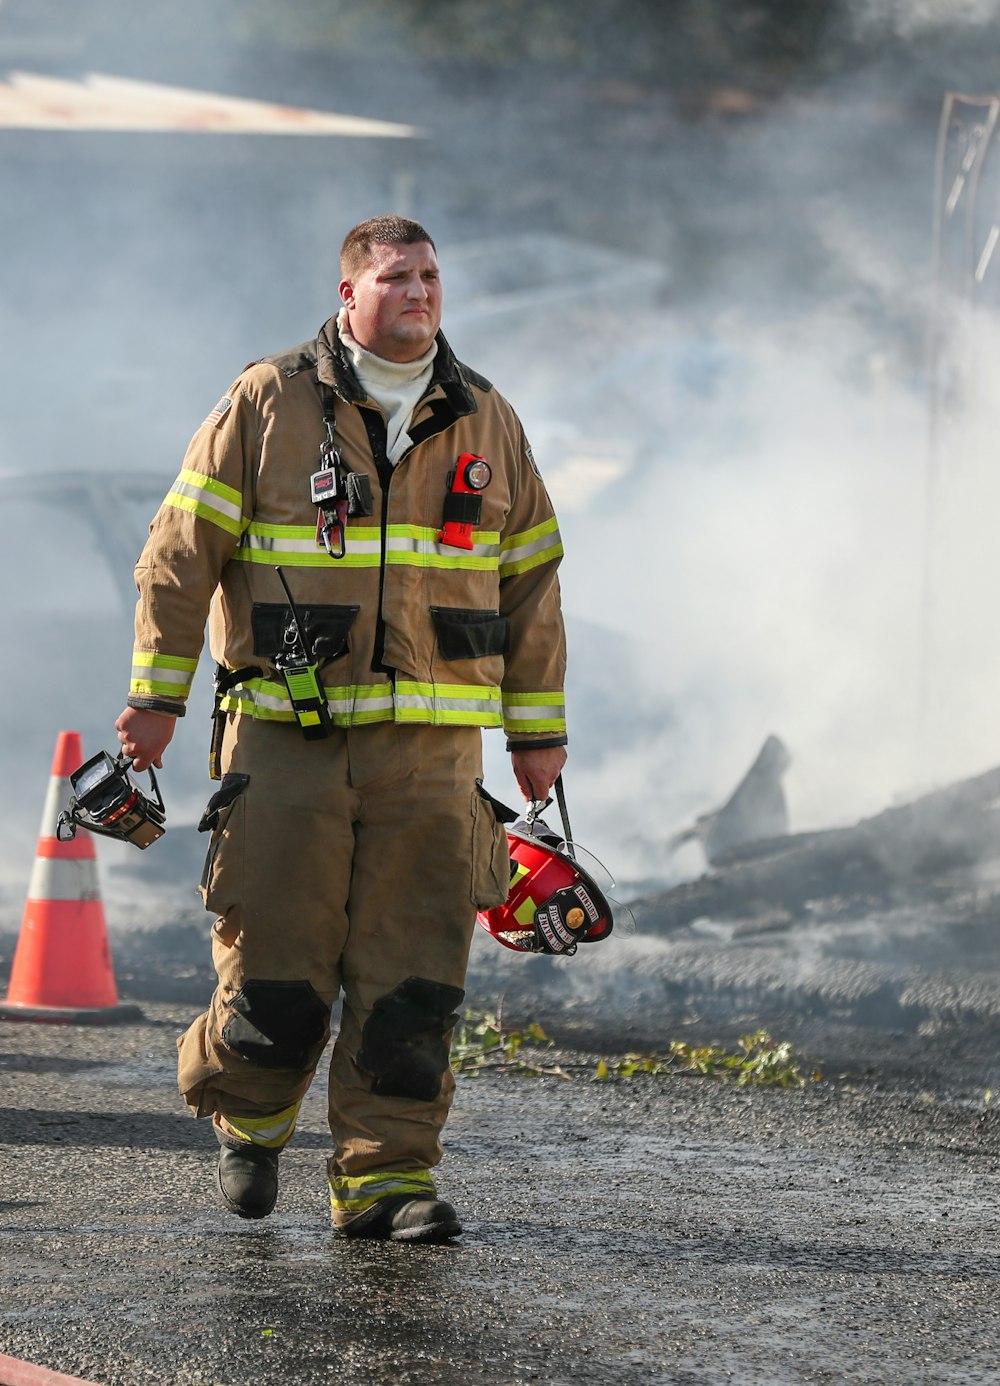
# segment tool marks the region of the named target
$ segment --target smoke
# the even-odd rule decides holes
[[[602,845],[625,877],[667,876],[700,863],[669,861],[662,846],[672,831],[725,799],[769,732],[778,732],[793,753],[787,784],[794,828],[825,826],[877,810],[894,794],[934,777],[977,768],[989,742],[970,747],[971,727],[936,729],[932,757],[920,743],[922,593],[927,405],[923,363],[930,245],[916,258],[909,208],[922,202],[929,229],[929,186],[886,185],[908,167],[926,131],[878,127],[874,110],[819,92],[807,106],[784,107],[720,140],[722,172],[702,173],[690,194],[704,239],[715,243],[712,278],[692,295],[681,263],[664,262],[674,282],[665,298],[617,317],[595,286],[601,362],[592,379],[606,384],[572,415],[577,434],[545,469],[567,536],[564,586],[569,612],[620,638],[617,646],[596,636],[571,653],[570,707],[577,677],[595,667],[616,703],[607,722],[568,769],[580,839]],[[545,433],[547,412],[537,396],[568,397],[565,375],[539,364],[542,380],[522,408],[530,431]],[[980,653],[947,676],[950,693],[984,665]],[[518,399],[516,363],[498,363],[493,376]],[[603,486],[577,491],[582,450],[591,476],[606,477]],[[924,143],[922,173],[931,176],[931,144]],[[879,172],[878,203],[867,197]],[[832,189],[828,172],[845,174]]]
[[[405,197],[442,246],[447,330],[459,355],[492,379],[520,411],[558,508],[567,546],[562,582],[571,633],[569,801],[576,833],[627,885],[701,869],[696,852],[671,860],[663,845],[676,830],[726,798],[769,733],[781,735],[794,760],[785,782],[794,829],[848,821],[910,790],[994,764],[998,664],[991,635],[994,590],[992,325],[969,327],[970,350],[988,377],[967,395],[961,457],[935,492],[933,622],[925,609],[928,326],[933,155],[937,112],[963,42],[972,74],[977,38],[997,4],[853,4],[839,12],[860,45],[885,34],[920,47],[911,74],[889,89],[868,66],[817,77],[819,58],[779,95],[752,93],[714,116],[709,92],[690,120],[667,89],[600,86],[596,55],[579,86],[564,64],[554,85],[533,68],[484,71],[429,61],[398,66],[265,51],[234,40],[224,10],[200,15],[197,57],[150,42],[116,46],[110,25],[82,29],[72,56],[78,71],[103,70],[420,123],[430,134],[418,150],[325,142],[2,134],[11,191],[0,210],[8,330],[1,348],[0,474],[77,468],[172,478],[190,433],[246,361],[309,337],[334,305],[333,249],[349,224]],[[12,903],[22,899],[55,731],[78,724],[89,753],[106,743],[121,701],[130,645],[129,611],[109,573],[101,524],[64,511],[58,492],[18,507],[1,565],[5,591],[31,594],[0,617],[6,647],[45,676],[14,683],[3,712],[16,798],[3,855]],[[204,782],[206,670],[163,779],[174,823],[194,818]],[[486,737],[487,783],[502,798],[518,798],[499,735]],[[143,538],[110,482],[103,524]],[[18,66],[46,65],[27,30],[18,34]],[[949,66],[935,71],[932,40],[939,32]],[[0,12],[0,65],[6,17],[29,13],[7,3]],[[650,31],[668,66],[670,34]]]
[[[889,33],[905,40],[921,37],[928,32],[959,27],[982,28],[996,21],[1000,13],[1000,4],[995,0],[852,0],[848,8],[851,21],[859,37],[868,38]]]

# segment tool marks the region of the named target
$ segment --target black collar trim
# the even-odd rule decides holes
[[[334,316],[324,324],[316,339],[285,352],[263,359],[290,378],[304,371],[315,371],[320,385],[330,386],[345,403],[360,405],[368,398],[359,381],[337,328],[337,321]],[[434,360],[428,395],[440,391],[440,397],[430,399],[431,416],[411,434],[415,443],[431,436],[456,419],[479,411],[472,385],[486,394],[494,389],[490,382],[457,360],[442,332],[437,337],[438,350]]]

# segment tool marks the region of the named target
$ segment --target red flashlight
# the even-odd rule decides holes
[[[484,458],[472,453],[464,453],[459,456],[455,469],[448,476],[449,491],[445,499],[443,526],[438,535],[438,543],[469,550],[473,548],[472,534],[474,525],[480,523],[482,500],[481,493],[489,483],[492,475],[490,466]]]

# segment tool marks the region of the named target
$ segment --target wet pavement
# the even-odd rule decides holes
[[[327,1146],[322,1079],[313,1085],[294,1144],[283,1157],[278,1211],[263,1224],[241,1223],[215,1204],[212,1132],[183,1112],[173,1084],[174,1037],[195,1008],[168,1002],[143,1002],[144,1023],[116,1028],[0,1024],[0,1245],[0,1352],[111,1386],[357,1382],[441,1386],[600,1383],[1000,1382],[1000,1118],[986,1089],[1000,1077],[1000,1044],[992,1026],[969,1024],[931,1036],[785,1017],[797,1043],[824,1069],[824,1081],[793,1090],[746,1088],[690,1076],[592,1082],[597,1057],[612,1056],[613,1026],[587,1034],[574,1007],[551,1003],[545,1021],[562,1046],[550,1055],[571,1077],[488,1074],[461,1079],[439,1186],[462,1212],[466,1234],[453,1245],[427,1248],[337,1241],[328,1230],[323,1164]],[[673,1012],[660,1018],[662,1038],[729,1041],[752,1016],[709,1022]]]

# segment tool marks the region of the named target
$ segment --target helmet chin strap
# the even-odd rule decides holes
[[[575,860],[576,854],[570,825],[563,781],[561,773],[554,782],[555,797],[560,814],[566,853]],[[553,801],[551,797],[541,800],[532,800],[526,814],[526,821],[530,831],[540,816]]]
[[[554,785],[557,803],[561,818],[567,854],[575,860],[576,855],[561,773],[557,778]]]

